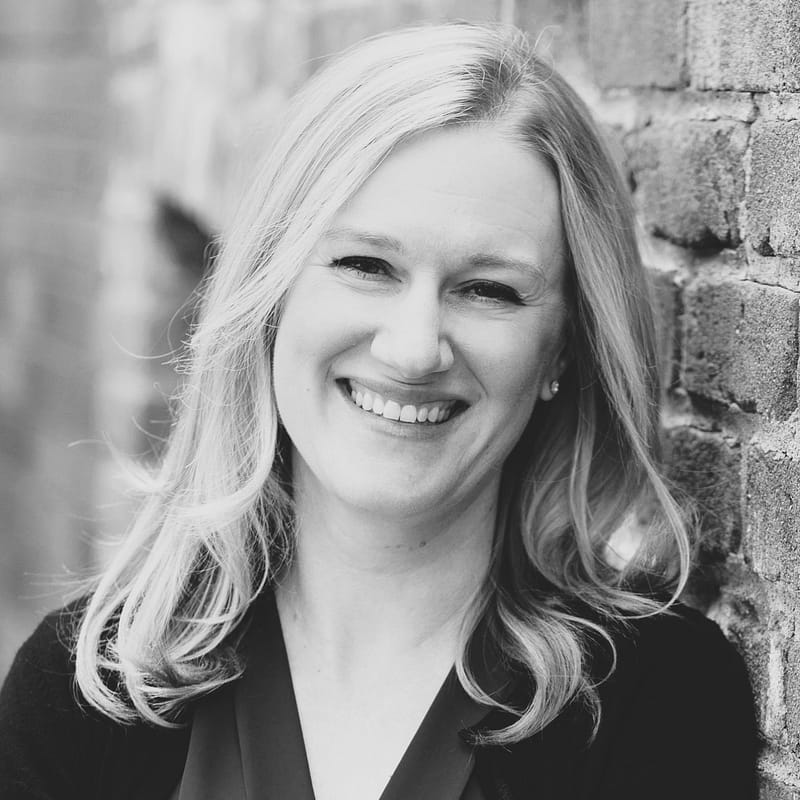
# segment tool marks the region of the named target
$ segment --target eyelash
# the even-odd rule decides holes
[[[353,256],[332,260],[332,266],[343,271],[355,273],[367,280],[377,280],[391,272],[391,266],[381,259],[370,257]],[[518,292],[509,286],[491,281],[481,280],[469,283],[462,287],[462,291],[471,291],[480,302],[491,303],[505,302],[518,305],[522,305],[522,297]],[[483,294],[487,292],[492,294]]]
[[[486,302],[495,302],[500,301],[512,303],[518,305],[522,305],[522,298],[518,292],[508,286],[490,281],[477,281],[468,285],[468,288],[472,290],[476,297],[480,298]],[[477,293],[476,290],[486,291],[487,289],[492,292],[494,296],[488,296]]]
[[[389,272],[391,268],[388,263],[380,259],[370,257],[354,256],[333,260],[332,265],[336,268],[348,272],[360,273],[362,275],[368,275],[374,278],[380,275]],[[372,265],[373,269],[365,269],[363,265]]]

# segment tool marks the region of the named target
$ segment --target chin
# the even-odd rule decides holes
[[[421,521],[446,513],[454,507],[455,487],[450,486],[440,488],[429,486],[423,491],[404,488],[396,484],[388,486],[384,483],[379,486],[366,485],[357,490],[351,485],[342,489],[339,496],[346,504],[359,511],[368,513],[376,518],[382,518],[388,521],[397,520],[407,521],[418,517]],[[422,483],[424,479],[418,479],[418,483]]]

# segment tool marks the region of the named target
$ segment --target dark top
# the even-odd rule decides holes
[[[289,665],[276,606],[270,599],[249,630],[244,644],[248,668],[241,680],[227,686],[195,706],[185,771],[170,800],[203,800],[251,798],[315,800]],[[490,710],[469,698],[452,671],[442,686],[379,800],[486,800],[473,772],[474,750],[459,733],[480,723]]]
[[[598,687],[603,711],[598,733],[588,746],[591,721],[581,705],[574,703],[540,733],[510,747],[480,747],[475,750],[474,776],[487,800],[670,800],[755,800],[757,740],[750,688],[742,660],[714,624],[695,611],[683,609],[679,613],[640,620],[614,633],[618,659],[614,675]],[[176,731],[143,724],[122,727],[76,701],[70,652],[65,638],[71,616],[69,609],[47,616],[18,653],[0,695],[0,797],[4,800],[93,800],[167,800],[181,780],[191,734],[190,725]],[[498,729],[514,719],[497,709],[485,719],[484,725]],[[605,665],[606,650],[598,645],[589,653],[600,675]]]

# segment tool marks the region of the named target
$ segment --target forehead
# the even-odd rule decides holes
[[[558,184],[544,160],[490,125],[442,129],[422,134],[394,150],[336,216],[330,232],[355,231],[392,241],[401,249],[431,248],[457,255],[476,251],[499,252],[509,257],[536,261],[544,264],[560,262],[563,241]]]

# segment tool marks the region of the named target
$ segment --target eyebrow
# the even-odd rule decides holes
[[[344,239],[356,241],[383,249],[392,250],[401,254],[405,254],[405,249],[402,243],[397,239],[391,236],[380,234],[371,233],[348,227],[331,228],[322,236],[323,240],[335,240]]]
[[[512,257],[501,253],[491,252],[479,252],[468,255],[463,262],[473,268],[508,269],[529,276],[545,277],[545,271],[542,265],[538,263]],[[390,250],[402,255],[407,253],[406,249],[400,240],[388,235],[367,232],[348,227],[340,227],[328,230],[323,236],[323,240],[338,240],[345,239],[358,242],[381,249]]]

